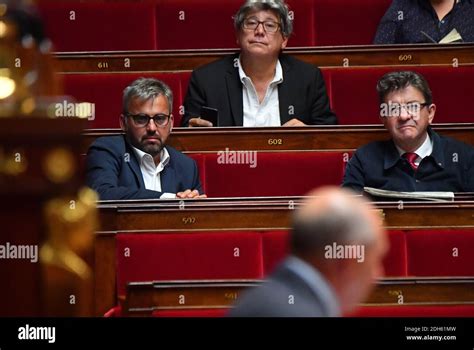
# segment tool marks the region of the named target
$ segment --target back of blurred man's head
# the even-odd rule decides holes
[[[368,201],[346,190],[334,187],[325,187],[312,192],[302,206],[295,212],[290,240],[291,253],[312,265],[322,273],[335,290],[341,306],[342,312],[346,313],[350,311],[367,297],[374,284],[375,279],[383,275],[382,260],[388,249],[387,237],[382,225],[380,214]]]

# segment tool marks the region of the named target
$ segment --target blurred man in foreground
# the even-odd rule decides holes
[[[357,304],[365,300],[374,284],[374,280],[383,275],[382,260],[388,249],[388,242],[379,214],[365,199],[355,196],[343,189],[328,187],[311,192],[308,200],[296,211],[290,236],[291,253],[261,286],[252,289],[240,297],[235,308],[231,310],[230,316],[245,317],[333,317],[351,313]]]

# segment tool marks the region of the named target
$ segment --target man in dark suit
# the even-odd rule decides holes
[[[318,68],[281,53],[286,46],[292,31],[292,22],[286,4],[281,0],[248,1],[241,6],[234,19],[237,39],[241,49],[239,54],[230,56],[195,70],[192,74],[184,104],[185,113],[182,122],[182,126],[213,126],[211,122],[201,117],[201,107],[210,107],[218,110],[220,126],[295,126],[338,123],[336,117],[330,108],[324,81],[321,72]]]
[[[388,72],[379,80],[377,87],[380,103],[380,115],[384,125],[391,136],[391,140],[372,142],[358,149],[347,165],[343,182],[343,186],[361,192],[365,186],[384,190],[397,191],[435,191],[468,192],[474,191],[474,147],[450,138],[439,135],[429,127],[435,116],[436,109],[428,83],[421,74],[410,71]]]
[[[201,194],[202,190],[197,167],[195,161],[169,146],[165,146],[168,137],[172,129],[173,119],[171,112],[173,95],[169,87],[159,80],[150,78],[139,78],[124,90],[123,101],[123,112],[120,118],[121,127],[125,132],[124,136],[103,137],[96,140],[89,149],[87,156],[87,184],[99,193],[100,199],[105,200],[134,199],[182,198],[201,198],[206,196]]]
[[[290,240],[291,253],[261,285],[244,293],[238,300],[235,307],[228,314],[235,317],[331,317],[344,315],[352,312],[355,307],[367,297],[373,285],[374,279],[383,275],[382,260],[388,249],[388,242],[380,217],[371,205],[361,197],[354,196],[346,190],[330,187],[311,192],[310,197],[295,214]]]

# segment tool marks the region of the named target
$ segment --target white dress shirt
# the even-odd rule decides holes
[[[416,166],[420,166],[418,165],[420,164],[422,159],[432,154],[433,148],[433,144],[428,134],[423,144],[413,153],[416,153],[418,157],[416,158],[414,162]],[[396,147],[401,157],[406,152],[396,145]]]
[[[243,127],[258,127],[281,126],[278,92],[278,84],[283,83],[283,74],[281,65],[279,59],[277,62],[274,78],[269,85],[262,103],[260,103],[257,92],[250,78],[246,74],[243,69],[239,57],[238,62],[238,68],[240,79],[243,85],[242,93],[243,95]]]
[[[166,148],[163,148],[160,155],[160,163],[156,166],[153,157],[149,154],[144,152],[137,148],[133,147],[135,153],[139,161],[140,168],[146,189],[155,191],[162,192],[161,179],[160,175],[163,170],[170,160],[170,156]],[[176,194],[170,193],[164,193],[159,197],[162,199],[172,198],[176,198]]]

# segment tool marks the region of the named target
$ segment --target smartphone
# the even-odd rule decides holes
[[[217,109],[204,106],[203,107],[202,105],[200,114],[201,118],[210,121],[213,125],[214,126],[218,126],[218,111]]]

